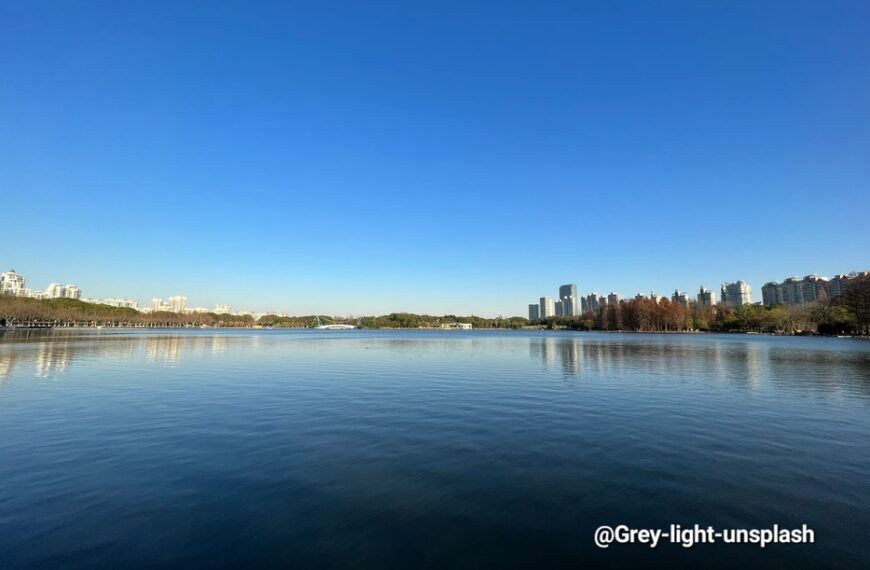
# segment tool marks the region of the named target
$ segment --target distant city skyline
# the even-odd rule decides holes
[[[322,3],[224,3],[204,20],[202,6],[175,2],[142,7],[96,0],[85,4],[6,2],[0,9],[4,88],[0,100],[0,186],[3,232],[0,267],[19,269],[35,285],[75,283],[87,296],[133,298],[148,307],[151,299],[185,295],[192,307],[225,304],[250,311],[283,310],[292,314],[382,314],[394,311],[437,314],[524,315],[526,305],[545,294],[556,300],[555,284],[577,283],[583,293],[696,292],[701,284],[718,294],[721,284],[742,278],[757,296],[764,284],[793,275],[833,274],[870,267],[870,235],[864,222],[870,209],[870,105],[870,44],[865,40],[870,4],[669,4],[565,3],[555,5],[466,3],[356,3],[336,8]]]
[[[858,277],[870,275],[870,271],[851,271],[837,274],[831,278],[814,274],[807,275],[802,278],[790,277],[781,282],[769,281],[761,289],[760,298],[754,297],[752,287],[741,279],[720,285],[718,303],[716,293],[701,285],[694,297],[688,293],[675,289],[669,298],[670,302],[680,304],[688,308],[693,301],[702,306],[712,306],[735,307],[743,305],[762,305],[767,306],[780,305],[795,306],[836,299],[846,291],[850,282]],[[569,283],[558,287],[559,300],[554,303],[548,296],[541,297],[538,303],[527,304],[527,318],[533,320],[559,317],[578,316],[596,312],[601,308],[617,304],[625,297],[614,291],[604,296],[596,291],[578,295],[578,285]],[[641,292],[634,295],[635,299],[645,298],[658,302],[669,297],[652,290],[648,294]],[[580,310],[574,311],[574,306]]]
[[[578,316],[626,298],[649,297],[657,300],[665,298],[686,305],[693,301],[707,305],[774,304],[795,305],[811,303],[821,298],[836,298],[844,292],[849,281],[856,276],[870,274],[869,270],[854,270],[829,277],[810,273],[802,278],[791,276],[780,281],[767,281],[759,291],[754,291],[750,285],[742,280],[721,283],[718,298],[715,290],[700,285],[694,296],[677,288],[670,295],[659,293],[656,289],[627,296],[615,290],[605,294],[594,291],[583,294],[575,283],[563,284],[558,287],[555,299],[545,295],[536,302],[527,305],[527,309],[490,315],[473,310],[466,313],[455,311],[438,312],[424,311],[406,311],[421,314],[460,314],[486,317],[509,316],[522,316],[533,319],[555,316]],[[180,313],[189,312],[212,312],[218,314],[237,314],[262,315],[266,314],[291,315],[317,314],[359,316],[406,312],[394,309],[348,313],[333,311],[291,311],[274,307],[260,310],[234,309],[227,303],[212,303],[213,307],[188,304],[188,296],[174,295],[167,298],[152,297],[149,303],[139,303],[138,299],[117,297],[84,296],[81,288],[74,284],[61,285],[52,282],[43,291],[27,286],[27,277],[13,269],[0,272],[0,292],[43,299],[56,298],[70,298],[121,307],[134,308],[143,312],[164,311]]]

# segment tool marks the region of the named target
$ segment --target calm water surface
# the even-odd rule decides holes
[[[0,338],[0,568],[185,567],[401,568],[608,567],[870,567],[870,342],[845,339],[754,337],[738,335],[644,335],[504,332],[362,331],[104,332],[11,336]],[[729,528],[809,525],[817,533],[814,545],[699,545],[689,550],[675,545],[594,547],[592,536],[599,524],[662,528],[674,523]]]

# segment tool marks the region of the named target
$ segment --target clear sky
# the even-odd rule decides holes
[[[744,278],[758,301],[763,282],[812,273],[829,274],[870,269],[870,14],[869,2],[446,2],[0,2],[0,269],[16,268],[36,290],[54,281],[79,284],[86,296],[161,297],[183,293],[195,307],[227,302],[240,309],[335,314],[366,314],[398,311],[524,316],[527,304],[571,281],[583,292],[670,293]]]

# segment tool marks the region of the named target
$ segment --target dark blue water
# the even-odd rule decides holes
[[[699,335],[644,335],[453,331],[253,332],[107,332],[0,339],[0,568],[186,567],[398,568],[697,567],[870,568],[870,342],[840,339]],[[815,532],[815,544],[658,546],[614,545],[603,551],[592,542],[595,528],[603,524],[665,529],[672,523],[730,528],[809,525]]]

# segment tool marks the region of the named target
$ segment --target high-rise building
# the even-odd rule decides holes
[[[552,299],[548,297],[541,297],[540,300],[540,318],[546,319],[550,317],[555,316],[555,308],[554,303]]]
[[[77,300],[81,299],[82,294],[81,289],[76,286],[72,284],[68,284],[63,287],[63,297]]]
[[[687,293],[681,292],[675,289],[674,293],[671,298],[671,302],[680,304],[687,308],[688,308],[689,304],[689,297]]]
[[[60,298],[64,297],[65,290],[63,286],[57,283],[50,283],[44,292],[44,297],[49,299]]]
[[[577,304],[577,296],[565,297],[567,298],[562,299],[563,307],[563,315],[571,317],[579,316],[579,308]]]
[[[838,274],[828,282],[828,295],[831,300],[835,299],[845,293],[850,281],[854,278],[853,275]]]
[[[576,284],[566,284],[559,287],[559,297],[562,302],[563,308],[563,316],[578,316],[580,307],[578,305],[577,288]]]
[[[721,287],[721,301],[724,306],[738,306],[751,304],[751,287],[746,283],[741,280],[731,283],[724,283]]]
[[[30,292],[25,286],[26,282],[24,276],[16,273],[14,269],[11,269],[10,271],[0,274],[0,293],[18,296],[28,296]]]
[[[170,310],[172,312],[179,313],[183,313],[185,310],[187,298],[183,296],[173,296],[168,299]]]
[[[780,286],[782,299],[784,304],[791,306],[803,304],[803,290],[801,284],[800,279],[796,277],[790,277],[783,281]]]
[[[554,304],[555,314],[555,316],[560,317],[564,316],[563,303],[564,302],[560,299],[556,299]]]
[[[703,286],[701,286],[697,297],[697,301],[699,305],[704,306],[714,306],[716,303],[716,298],[715,293],[707,289]]]
[[[849,281],[860,275],[870,275],[870,272],[858,273],[852,273],[846,275],[840,274],[831,279],[813,274],[807,275],[802,278],[792,277],[785,279],[782,283],[770,282],[765,284],[762,289],[763,301],[765,305],[774,304],[783,304],[791,306],[814,303],[818,301],[831,300],[835,299],[844,293],[848,285]]]
[[[761,290],[762,292],[763,304],[766,306],[780,305],[784,303],[783,298],[783,290],[782,285],[776,282],[768,282],[763,285]]]
[[[607,296],[607,299],[608,305],[618,305],[620,301],[620,296],[618,293],[612,292]]]
[[[791,306],[813,303],[831,297],[828,292],[829,280],[815,275],[808,275],[801,279],[794,277],[787,278],[780,284],[773,282],[766,283],[763,289],[764,305],[768,304],[768,297],[775,298],[777,286],[779,290],[779,303]],[[764,291],[765,287],[768,292],[766,297]]]
[[[848,274],[838,274],[828,282],[828,298],[831,300],[835,299],[845,293],[850,283],[855,279],[859,277],[866,277],[870,276],[870,272],[865,271],[863,272],[852,272]]]
[[[537,304],[529,304],[528,307],[529,320],[538,320],[540,317],[540,305],[536,303]]]
[[[814,274],[811,274],[804,277],[801,282],[802,296],[804,303],[811,303],[828,298],[826,288],[828,279]]]
[[[597,311],[607,305],[607,298],[601,295],[597,292],[593,292],[586,296],[586,304],[589,311]]]

